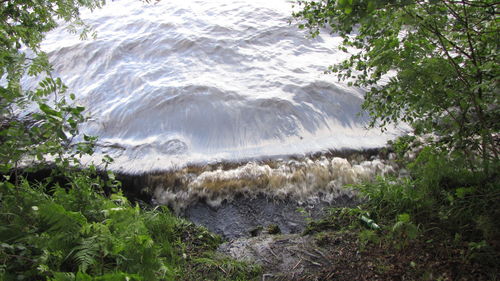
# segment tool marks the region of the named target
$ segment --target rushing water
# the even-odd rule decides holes
[[[151,171],[166,170],[191,164],[300,154],[331,149],[354,149],[379,147],[399,132],[393,129],[382,135],[379,130],[364,130],[368,118],[359,114],[363,92],[340,83],[333,76],[322,73],[328,66],[343,59],[347,55],[336,49],[341,38],[328,35],[314,39],[307,38],[307,33],[299,30],[291,20],[292,3],[285,0],[228,1],[224,0],[162,0],[154,4],[148,4],[138,0],[122,0],[108,3],[103,9],[83,14],[83,19],[97,31],[97,38],[83,41],[69,34],[62,28],[50,33],[42,47],[48,52],[55,71],[76,95],[78,102],[84,105],[92,118],[81,129],[82,133],[99,137],[96,157],[107,153],[115,159],[111,169],[131,174]]]
[[[260,195],[279,200],[291,199],[295,202],[307,204],[330,203],[341,198],[353,198],[356,194],[353,190],[344,188],[345,185],[358,183],[372,179],[376,176],[396,175],[395,164],[390,161],[376,159],[352,164],[346,159],[336,157],[332,158],[322,157],[318,159],[305,158],[301,160],[273,161],[266,163],[249,162],[238,166],[224,169],[223,167],[190,167],[178,170],[174,172],[148,175],[146,186],[152,189],[155,200],[159,203],[171,206],[178,213],[186,207],[199,201],[203,201],[211,207],[219,207],[223,201],[229,202],[239,195],[251,198]]]

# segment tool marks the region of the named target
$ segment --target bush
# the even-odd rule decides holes
[[[144,278],[146,280],[173,280],[178,270],[177,259],[172,246],[175,241],[172,236],[175,221],[174,217],[162,209],[148,212],[132,206],[120,192],[114,193],[108,198],[99,193],[99,186],[90,185],[88,175],[74,176],[74,183],[79,183],[78,188],[65,189],[57,186],[50,189],[54,194],[50,197],[46,192],[48,188],[42,184],[31,184],[24,179],[21,185],[16,187],[6,181],[1,184],[0,231],[2,280],[39,280],[43,279],[64,280],[63,276],[76,276],[77,280],[123,280],[127,277],[132,280]]]
[[[498,172],[487,172],[481,169],[476,170],[472,169],[473,165],[459,157],[441,151],[435,147],[425,147],[420,153],[416,159],[408,164],[411,178],[387,179],[378,178],[375,182],[361,184],[356,186],[367,199],[363,209],[371,213],[374,219],[384,225],[392,241],[399,241],[396,246],[406,246],[410,240],[416,239],[421,234],[425,240],[437,239],[456,246],[469,245],[468,253],[463,255],[467,258],[479,260],[484,264],[489,264],[494,268],[494,260],[498,259],[500,247],[500,226],[496,222],[500,214],[500,184]],[[498,163],[493,162],[494,167],[498,167]]]
[[[108,196],[101,193],[105,182],[84,172],[71,173],[70,188],[65,188],[21,180],[18,187],[7,181],[0,182],[0,280],[172,280],[176,280],[189,273],[191,277],[197,274],[187,272],[199,263],[202,256],[205,265],[207,252],[214,251],[221,242],[220,238],[204,229],[176,217],[165,207],[160,207],[147,211],[132,205],[117,189]],[[241,263],[233,263],[238,266],[231,270],[232,274],[247,280],[253,278],[258,270]],[[232,264],[229,260],[225,259],[223,264]]]

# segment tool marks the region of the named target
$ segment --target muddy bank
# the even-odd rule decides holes
[[[253,238],[233,240],[220,246],[219,251],[230,256],[236,260],[259,264],[264,270],[261,280],[292,280],[297,276],[316,271],[326,265],[329,261],[322,249],[316,246],[314,240],[311,236],[289,235],[281,235],[279,236],[267,235]]]
[[[127,195],[155,205],[168,205],[174,213],[206,227],[210,230],[229,239],[251,236],[266,232],[266,228],[273,227],[279,232],[285,234],[298,233],[303,230],[307,220],[321,217],[324,208],[329,206],[336,207],[352,206],[359,203],[355,191],[345,186],[371,180],[378,176],[398,175],[398,168],[387,149],[356,152],[328,153],[310,155],[306,157],[292,157],[281,159],[235,163],[218,163],[209,165],[189,166],[175,170],[141,175],[118,175]]]
[[[279,199],[270,197],[265,194],[252,195],[246,194],[237,194],[230,200],[224,200],[218,206],[213,206],[203,199],[193,202],[176,214],[204,227],[226,239],[233,239],[245,237],[250,237],[268,234],[270,231],[285,234],[301,233],[309,220],[322,217],[327,207],[356,206],[360,201],[353,190],[345,188],[341,194],[333,201],[318,200],[314,202],[298,201],[292,198]],[[153,195],[144,190],[130,187],[137,186],[146,179],[136,176],[121,177],[126,196],[132,200],[147,204],[159,205]],[[318,197],[325,197],[322,193]]]
[[[355,191],[349,188],[339,187],[333,192],[328,194],[321,192],[315,193],[314,200],[298,200],[295,196],[284,197],[272,197],[264,193],[256,194],[248,192],[231,194],[230,199],[225,199],[215,205],[201,196],[196,200],[191,199],[186,202],[178,202],[172,206],[167,204],[175,213],[199,225],[207,227],[210,231],[220,235],[226,239],[232,239],[255,236],[272,232],[287,234],[299,233],[303,231],[308,220],[321,218],[326,207],[334,207],[355,206],[360,200],[356,195]],[[132,186],[138,187],[147,177],[128,176],[122,179],[126,195],[130,198],[144,202],[150,202],[156,205],[160,204],[154,194],[148,193],[148,189],[130,188]],[[186,192],[179,188],[178,194]],[[175,209],[180,205],[184,206],[180,209]]]
[[[197,224],[205,226],[211,231],[229,239],[254,236],[270,233],[279,233],[286,234],[299,233],[303,231],[306,225],[308,220],[320,218],[324,213],[324,208],[331,206],[353,206],[359,203],[359,199],[351,195],[346,195],[339,197],[333,202],[328,202],[322,201],[315,204],[303,203],[291,200],[277,200],[261,195],[251,198],[241,195],[229,202],[223,202],[219,207],[213,207],[205,202],[198,202],[188,207],[182,215]]]

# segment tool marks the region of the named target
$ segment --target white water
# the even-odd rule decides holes
[[[147,4],[137,0],[109,2],[103,9],[82,15],[84,20],[96,29],[98,36],[95,40],[81,41],[60,28],[48,35],[43,47],[48,52],[55,71],[77,96],[77,101],[87,108],[92,119],[81,127],[82,133],[99,137],[97,152],[92,160],[106,153],[116,159],[110,168],[116,171],[135,173],[171,169],[189,164],[248,159],[307,153],[331,149],[357,149],[379,147],[400,132],[393,129],[382,135],[378,129],[366,130],[367,116],[358,116],[363,92],[338,83],[334,76],[322,74],[328,66],[344,59],[347,55],[336,49],[341,38],[328,35],[312,40],[294,24],[290,25],[291,3],[285,0],[228,1],[220,0],[162,0],[156,4]]]
[[[178,213],[191,204],[202,200],[212,207],[219,207],[223,201],[232,201],[236,195],[243,194],[250,198],[263,194],[268,198],[279,200],[285,200],[289,199],[300,204],[314,205],[322,202],[331,203],[343,197],[352,199],[357,195],[356,191],[345,186],[351,184],[357,184],[371,180],[378,176],[397,175],[397,166],[393,161],[376,159],[350,163],[345,159],[336,157],[328,158],[323,156],[319,159],[313,160],[306,157],[299,161],[295,160],[284,161],[280,160],[267,163],[250,162],[230,169],[216,168],[208,166],[200,167],[194,171],[187,168],[168,173],[152,174],[148,175],[146,185],[157,203],[168,205]]]

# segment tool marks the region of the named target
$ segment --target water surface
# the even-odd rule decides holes
[[[219,0],[162,0],[155,4],[149,4],[136,0],[110,1],[103,9],[82,14],[85,21],[96,29],[98,37],[94,40],[81,41],[60,28],[49,35],[44,44],[57,75],[61,76],[92,118],[81,127],[82,134],[99,136],[97,151],[94,160],[107,153],[116,160],[109,168],[126,173],[138,173],[171,169],[189,164],[275,157],[286,155],[302,154],[330,149],[357,149],[379,147],[399,133],[393,129],[382,135],[378,129],[366,130],[367,116],[359,113],[363,97],[363,91],[338,82],[335,77],[322,73],[328,66],[348,57],[337,48],[341,38],[328,35],[314,39],[307,38],[307,33],[299,30],[295,23],[290,24],[292,3],[284,0],[229,1]]]

